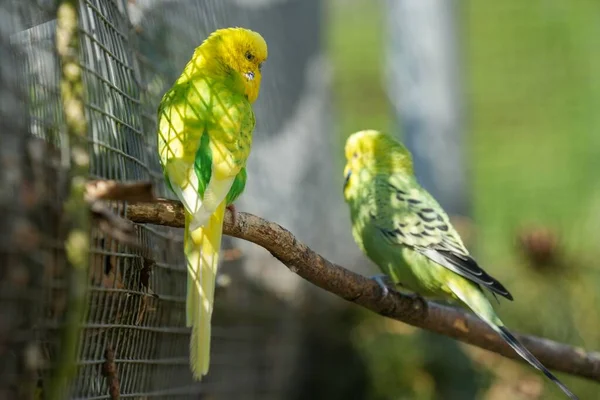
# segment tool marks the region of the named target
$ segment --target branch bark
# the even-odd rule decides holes
[[[384,298],[376,282],[346,269],[327,260],[296,239],[289,231],[277,224],[253,215],[241,212],[237,213],[234,225],[230,212],[226,213],[223,230],[225,234],[252,242],[266,249],[292,271],[312,283],[348,301],[358,304],[379,314],[489,350],[513,359],[522,360],[497,334],[475,316],[462,310],[429,302],[424,307],[422,302],[412,297],[393,292]],[[529,350],[548,368],[600,382],[600,354],[546,339],[527,335],[516,335]],[[174,227],[184,227],[184,212],[181,203],[171,200],[159,199],[151,203],[129,203],[127,209],[127,215],[130,220],[137,223],[149,223]]]

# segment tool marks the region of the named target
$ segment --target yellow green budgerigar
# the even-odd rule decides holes
[[[201,379],[209,370],[211,317],[213,308],[215,282],[225,208],[230,207],[234,213],[233,203],[243,191],[246,183],[246,163],[250,153],[255,119],[251,105],[259,95],[262,65],[267,58],[267,44],[260,34],[244,28],[228,28],[215,31],[196,49],[181,75],[163,97],[158,110],[158,151],[166,182],[183,204],[185,211],[184,247],[188,274],[186,309],[186,325],[192,328],[190,347],[190,366],[195,379]]]
[[[542,372],[573,400],[578,398],[532,355],[505,327],[485,295],[483,289],[512,300],[512,296],[503,285],[484,271],[469,254],[446,214],[433,197],[419,185],[414,175],[411,155],[403,145],[387,134],[372,130],[355,132],[348,138],[345,148],[346,163],[345,172],[344,197],[350,208],[353,236],[361,249],[394,283],[420,295],[436,298],[458,301],[469,308],[495,331],[527,362]],[[387,291],[384,283],[378,279],[378,283]]]

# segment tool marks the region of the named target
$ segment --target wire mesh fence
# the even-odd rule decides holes
[[[235,289],[217,288],[214,319],[211,374],[201,383],[193,383],[188,365],[189,330],[185,328],[186,273],[184,266],[180,231],[152,225],[136,226],[136,235],[143,249],[131,249],[96,227],[92,229],[87,313],[81,329],[77,375],[70,384],[69,397],[79,399],[131,398],[264,398],[281,398],[294,349],[288,340],[280,339],[291,327],[275,316],[285,314],[288,307],[236,272],[244,258],[224,263],[222,269],[235,277]],[[1,149],[0,208],[7,217],[0,235],[0,261],[4,267],[0,272],[0,359],[6,372],[0,379],[0,398],[16,398],[23,388],[43,394],[47,387],[60,347],[60,332],[68,302],[64,234],[60,228],[62,206],[68,182],[69,142],[65,135],[63,112],[61,107],[59,62],[56,52],[56,10],[54,2],[42,0],[15,1],[0,4],[1,31],[0,100]],[[165,47],[163,27],[187,25],[184,14],[178,24],[167,24],[165,16],[153,14],[150,26],[132,25],[126,0],[83,0],[79,2],[80,61],[85,85],[91,179],[103,179],[152,181],[159,196],[167,197],[155,150],[155,111],[161,96],[178,74],[168,57],[177,51]],[[124,203],[114,203],[113,212],[125,217]],[[198,45],[201,37],[192,37],[190,32],[178,32]],[[285,379],[266,379],[274,374]],[[189,53],[176,55],[187,59]]]

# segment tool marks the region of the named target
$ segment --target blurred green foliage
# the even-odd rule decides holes
[[[504,302],[497,307],[506,324],[515,331],[539,335],[595,350],[600,349],[600,249],[597,244],[600,221],[600,54],[597,43],[600,36],[600,3],[596,0],[560,1],[536,0],[470,1],[459,2],[459,25],[468,120],[466,125],[473,205],[473,219],[476,242],[470,246],[482,265],[510,288],[516,302]],[[528,366],[358,310],[360,317],[350,330],[353,344],[367,366],[369,399],[563,399],[560,393],[539,374]],[[394,121],[386,93],[383,69],[385,36],[385,2],[380,0],[327,1],[329,27],[327,48],[334,68],[334,96],[340,147],[349,133],[366,127],[390,131]],[[582,399],[598,397],[600,385],[563,374],[559,375]],[[549,249],[550,256],[538,263],[525,256],[541,246]],[[337,152],[337,162],[342,165],[342,151]]]

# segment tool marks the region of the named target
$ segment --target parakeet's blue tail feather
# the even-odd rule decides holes
[[[522,344],[510,333],[510,331],[503,326],[492,326],[504,340],[524,359],[532,366],[539,370],[551,380],[571,399],[578,400],[579,398],[574,394],[553,374]]]

